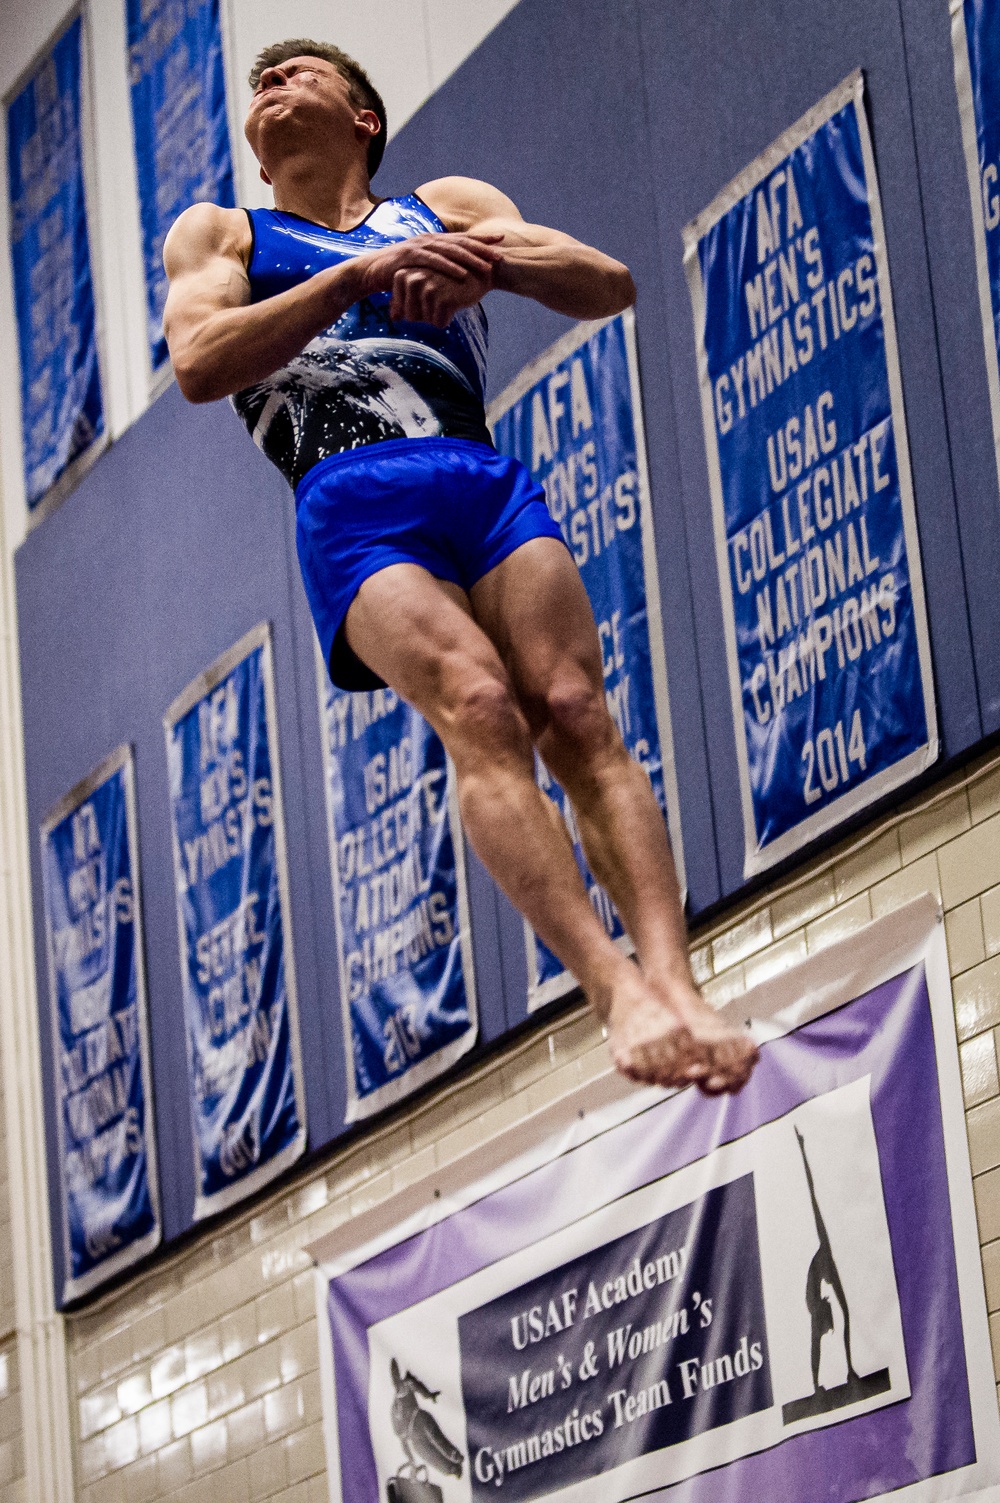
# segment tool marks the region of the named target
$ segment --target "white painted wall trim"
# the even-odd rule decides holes
[[[26,1496],[30,1503],[73,1503],[72,1447],[64,1323],[54,1306],[36,992],[29,877],[27,812],[13,566],[0,507],[0,907],[0,1026],[0,1066],[3,1072],[17,1340],[20,1371]],[[0,444],[8,436],[0,429]]]

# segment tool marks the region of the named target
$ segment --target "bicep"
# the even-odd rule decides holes
[[[194,216],[189,209],[169,233],[164,249],[164,263],[170,285],[163,319],[168,332],[188,329],[222,309],[244,306],[250,302],[250,286],[240,247],[226,225],[221,226],[206,216]]]
[[[218,256],[205,261],[195,270],[180,272],[171,279],[164,309],[164,328],[168,337],[193,332],[214,314],[226,309],[246,306],[250,301],[250,289],[245,269],[226,257]]]

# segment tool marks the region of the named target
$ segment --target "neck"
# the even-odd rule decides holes
[[[286,158],[271,174],[276,209],[308,219],[332,229],[349,229],[364,219],[378,199],[371,191],[368,174],[363,162],[355,157],[342,165],[310,156]]]

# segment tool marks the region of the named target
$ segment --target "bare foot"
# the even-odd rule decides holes
[[[696,1040],[687,1024],[655,995],[636,968],[629,963],[613,992],[607,1020],[610,1047],[616,1068],[628,1078],[639,1083],[680,1088],[697,1082],[704,1090],[718,1068],[714,1055]]]
[[[759,1058],[759,1050],[746,1030],[725,1023],[692,985],[683,981],[657,982],[651,980],[651,985],[663,1007],[684,1025],[706,1062],[707,1068],[697,1083],[706,1096],[737,1092],[745,1085]]]

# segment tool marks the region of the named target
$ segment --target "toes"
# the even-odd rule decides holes
[[[703,1052],[695,1048],[692,1041],[672,1030],[670,1034],[659,1039],[649,1040],[615,1052],[615,1063],[620,1072],[636,1082],[670,1088],[700,1083],[711,1067]]]
[[[737,1036],[718,1040],[708,1046],[711,1066],[704,1080],[697,1083],[704,1094],[712,1096],[737,1092],[746,1084],[759,1057],[759,1050],[749,1039]]]
[[[745,1085],[759,1057],[759,1050],[744,1032],[727,1027],[713,1017],[711,1029],[670,1023],[663,1027],[663,1013],[657,1018],[636,1019],[620,1031],[612,1029],[612,1046],[615,1064],[621,1074],[639,1084],[681,1089],[694,1084],[707,1096],[735,1093]]]

